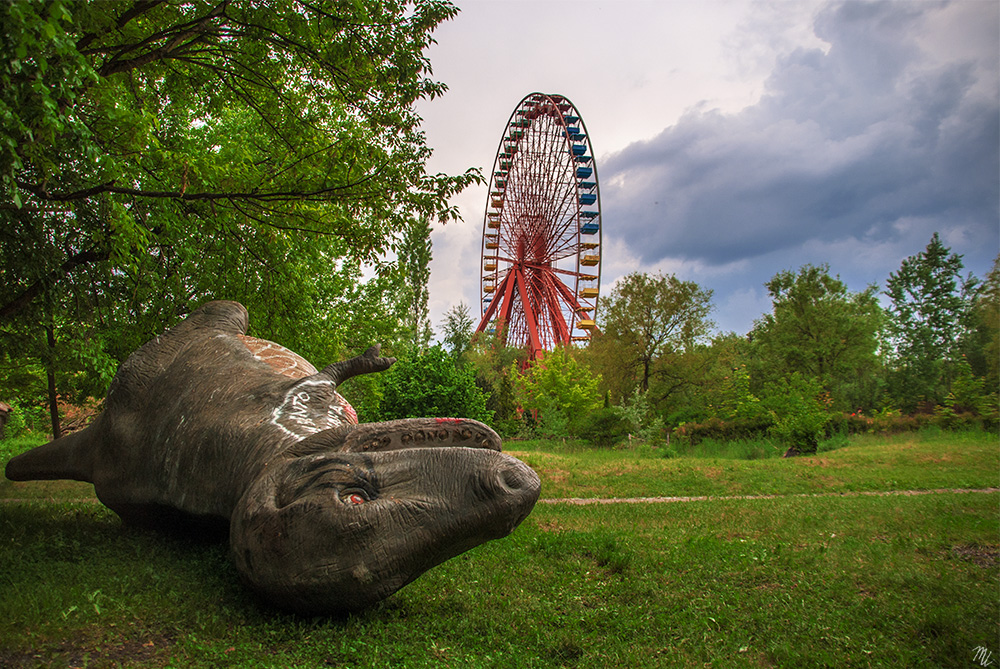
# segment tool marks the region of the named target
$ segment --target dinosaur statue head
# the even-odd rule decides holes
[[[359,439],[352,428],[331,430],[315,435],[299,451],[312,452],[271,463],[243,496],[232,517],[230,538],[234,562],[247,583],[272,605],[306,614],[357,610],[380,601],[436,565],[486,541],[506,536],[529,514],[540,492],[539,477],[522,462],[499,451],[499,440],[488,427],[474,421],[450,419],[444,424],[427,418],[428,429],[399,432],[400,422],[366,425],[369,433]],[[397,434],[411,435],[407,444],[394,438]]]

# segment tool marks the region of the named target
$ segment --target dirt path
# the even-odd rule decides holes
[[[603,504],[632,503],[664,503],[733,500],[749,500],[795,498],[842,497],[910,495],[920,495],[950,493],[991,493],[1000,492],[1000,488],[993,487],[989,488],[963,489],[952,488],[923,490],[883,491],[812,493],[760,495],[710,496],[662,497],[608,498],[567,498],[539,499],[538,504],[565,504],[580,505]]]

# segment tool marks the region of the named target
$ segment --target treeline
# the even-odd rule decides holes
[[[962,275],[962,259],[943,245],[936,233],[923,251],[905,260],[883,289],[888,306],[880,307],[878,286],[853,293],[824,265],[779,272],[766,285],[772,300],[772,312],[762,315],[748,334],[713,333],[711,291],[672,276],[632,274],[621,279],[601,307],[598,333],[588,347],[562,347],[530,362],[523,350],[503,346],[503,331],[476,335],[469,308],[462,303],[449,310],[439,328],[439,344],[429,345],[432,333],[426,318],[426,272],[407,272],[422,279],[409,283],[403,273],[388,271],[364,285],[373,297],[343,323],[357,330],[351,334],[328,315],[329,329],[303,322],[299,337],[354,344],[337,352],[342,358],[378,340],[399,361],[385,373],[354,378],[342,389],[364,422],[421,416],[461,416],[485,421],[507,438],[579,438],[604,446],[635,439],[649,443],[770,437],[798,452],[812,452],[824,435],[868,431],[893,432],[931,426],[997,428],[1000,342],[1000,256],[984,280]],[[49,430],[45,379],[58,379],[64,419],[73,420],[81,405],[103,396],[99,370],[74,357],[62,363],[75,370],[48,375],[43,359],[5,356],[1,372],[7,399],[17,410],[7,434],[30,427]],[[425,265],[430,262],[429,227],[415,224],[402,236],[405,264]],[[251,316],[254,334],[281,339],[260,324]],[[110,359],[107,349],[89,360]]]
[[[381,388],[366,394],[369,414],[380,419],[421,415],[463,415],[486,420],[507,437],[579,437],[605,446],[630,437],[651,441],[772,437],[797,452],[814,452],[820,439],[834,432],[901,431],[929,425],[997,428],[1000,346],[1000,257],[984,279],[962,274],[963,262],[934,235],[924,250],[906,259],[885,283],[883,308],[878,285],[854,293],[824,265],[777,273],[766,285],[772,301],[772,312],[762,315],[748,334],[713,334],[711,292],[674,276],[632,274],[619,281],[599,313],[600,332],[588,347],[568,347],[547,353],[542,360],[527,362],[523,352],[502,346],[502,333],[474,337],[467,306],[453,307],[442,324],[442,346],[404,353],[405,361],[385,375]]]

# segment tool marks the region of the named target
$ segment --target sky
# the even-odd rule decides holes
[[[600,179],[602,222],[601,298],[610,294],[617,280],[632,272],[671,274],[713,291],[715,331],[745,334],[772,306],[764,284],[780,271],[824,264],[854,292],[885,282],[905,258],[922,252],[935,232],[964,262],[966,271],[984,278],[1000,251],[1000,4],[993,0],[862,2],[799,0],[456,0],[461,14],[438,27],[427,53],[435,79],[449,86],[444,96],[417,104],[432,155],[428,171],[456,174],[477,166],[488,178],[507,119],[523,97],[533,92],[562,94],[573,102],[586,124]],[[430,318],[437,333],[447,310],[465,301],[478,324],[480,310],[479,269],[487,186],[470,187],[452,200],[465,220],[435,226],[429,292]]]

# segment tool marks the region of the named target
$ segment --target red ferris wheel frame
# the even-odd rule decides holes
[[[483,226],[481,265],[481,320],[476,332],[498,330],[506,345],[528,349],[529,359],[536,359],[556,345],[589,341],[594,330],[600,283],[601,222],[599,184],[588,133],[574,105],[565,96],[535,92],[522,99],[511,115],[497,150]]]

